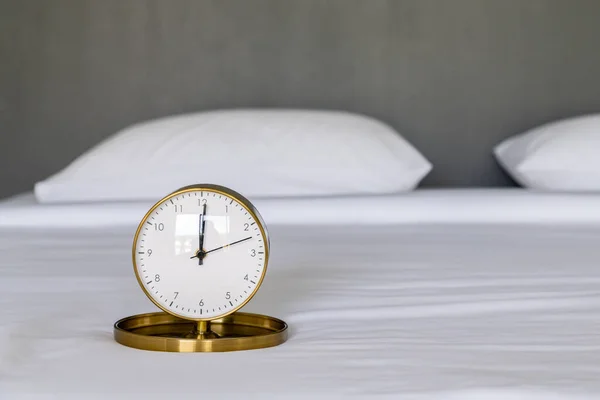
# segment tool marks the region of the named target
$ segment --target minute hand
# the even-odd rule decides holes
[[[240,243],[251,239],[253,237],[247,237],[247,238],[239,240],[223,246],[213,249],[210,250],[205,253],[206,254],[222,249],[226,247],[232,246],[232,245]]]

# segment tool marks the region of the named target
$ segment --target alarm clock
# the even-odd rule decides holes
[[[114,338],[118,343],[134,348],[159,351],[192,352],[249,350],[279,345],[287,340],[287,324],[279,319],[258,314],[244,313],[237,311],[249,302],[259,289],[266,275],[269,258],[269,239],[266,225],[258,211],[248,199],[231,189],[214,184],[201,184],[183,187],[164,197],[150,208],[139,224],[133,239],[132,254],[133,271],[141,289],[152,303],[162,311],[123,318],[114,324]]]

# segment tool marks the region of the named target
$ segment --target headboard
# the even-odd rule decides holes
[[[451,0],[125,0],[55,0],[51,2],[24,0],[0,2],[0,196],[31,189],[33,182],[59,170],[86,149],[130,123],[171,114],[229,107],[280,107],[336,109],[365,114],[380,119],[396,128],[432,161],[435,167],[423,186],[499,186],[512,184],[493,159],[491,148],[503,138],[548,121],[600,110],[600,54],[598,50],[600,2],[593,0]]]

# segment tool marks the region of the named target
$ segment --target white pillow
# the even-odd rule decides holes
[[[600,191],[600,115],[588,115],[559,121],[541,126],[503,141],[494,150],[495,155],[501,165],[518,183],[527,188],[554,191]]]
[[[251,197],[364,194],[369,193],[387,193],[413,190],[430,171],[431,165],[425,158],[393,129],[379,121],[363,116],[343,112],[271,109],[242,109],[210,111],[169,117],[137,124],[122,130],[82,155],[62,171],[35,186],[35,195],[39,202],[48,203],[58,202],[155,200],[180,187],[197,183],[211,183],[224,185]]]

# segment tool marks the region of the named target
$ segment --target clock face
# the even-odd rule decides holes
[[[259,215],[249,202],[239,195],[225,188],[214,186],[199,186],[181,189],[157,203],[140,223],[134,244],[134,266],[139,283],[153,302],[165,311],[182,318],[196,320],[211,320],[230,313],[245,305],[258,289],[265,274],[268,260],[268,239],[266,229]]]

